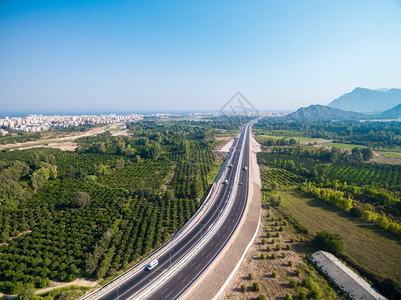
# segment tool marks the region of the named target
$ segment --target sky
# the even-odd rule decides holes
[[[312,104],[326,104],[357,87],[375,88],[401,88],[401,0],[343,0],[329,1],[313,0],[193,1],[155,1],[15,0],[0,0],[0,112],[38,113],[168,111],[218,111],[239,90],[259,111],[292,110]]]

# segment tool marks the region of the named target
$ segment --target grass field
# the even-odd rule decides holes
[[[344,240],[345,246],[345,253],[353,259],[360,265],[365,267],[371,271],[401,280],[401,243],[401,239],[392,234],[381,229],[372,224],[351,217],[346,213],[328,204],[321,201],[301,196],[295,192],[289,192],[285,191],[280,194],[283,196],[282,203],[283,210],[286,214],[290,214],[302,224],[308,228],[310,233],[314,235],[319,231],[326,230],[340,234]]]
[[[384,151],[380,151],[379,153],[386,157],[392,158],[401,159],[401,153],[399,152],[392,152]]]
[[[325,143],[322,145],[329,147],[335,147],[339,148],[346,149],[350,150],[356,147],[359,148],[364,148],[364,146],[353,144],[336,143]]]

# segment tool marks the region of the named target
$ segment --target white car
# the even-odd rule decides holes
[[[151,270],[157,266],[158,264],[158,260],[156,259],[154,260],[152,260],[147,267],[147,270]]]

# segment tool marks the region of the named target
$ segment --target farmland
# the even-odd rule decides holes
[[[380,287],[385,295],[398,295],[396,290],[384,288],[381,283],[394,278],[393,287],[400,287],[401,273],[393,266],[401,264],[401,189],[401,168],[398,164],[385,162],[375,163],[371,146],[379,148],[383,146],[373,131],[366,135],[367,127],[385,127],[388,135],[387,148],[398,149],[398,134],[399,126],[395,124],[363,124],[335,122],[327,123],[321,122],[307,123],[265,119],[255,126],[255,131],[262,136],[263,152],[258,154],[258,161],[261,167],[261,173],[263,201],[277,207],[282,214],[288,217],[297,229],[305,234],[307,240],[312,240],[315,234],[324,230],[339,234],[345,242],[345,250],[340,256],[345,262],[353,267],[372,283]],[[333,142],[312,146],[301,142],[298,137],[307,138],[333,139]],[[397,160],[397,152],[389,152],[394,154],[392,160]],[[390,145],[390,132],[393,134]],[[270,137],[263,137],[270,132]]]
[[[216,143],[214,125],[221,125],[219,121],[215,123],[161,122],[150,121],[128,124],[129,134],[114,136],[108,132],[78,139],[76,152],[72,152],[41,148],[18,151],[3,151],[0,160],[0,188],[0,291],[9,294],[21,293],[26,289],[49,287],[50,281],[69,282],[81,277],[102,280],[115,276],[167,241],[196,211],[219,169],[222,160],[212,152]],[[238,129],[242,121],[230,124],[229,130]]]

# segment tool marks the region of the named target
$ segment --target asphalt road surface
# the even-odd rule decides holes
[[[179,240],[170,251],[165,252],[158,257],[159,265],[150,271],[144,269],[116,287],[103,295],[99,295],[96,299],[108,300],[115,299],[131,299],[155,280],[182,258],[186,254],[197,245],[205,233],[218,218],[229,196],[234,184],[238,185],[237,193],[233,200],[234,202],[227,217],[205,246],[177,272],[162,285],[155,290],[148,298],[151,299],[176,299],[197,279],[224,247],[237,227],[240,221],[246,206],[249,184],[249,158],[250,126],[245,124],[238,139],[234,141],[234,149],[232,155],[232,167],[227,166],[227,170],[222,181],[228,179],[228,184],[222,184],[219,190],[213,206],[206,212],[192,229],[185,233],[184,237]],[[235,178],[235,172],[239,163],[238,171],[240,174],[238,183],[234,182]],[[244,142],[245,144],[244,151],[241,162],[239,162],[241,147]],[[247,166],[247,170],[243,169]]]

